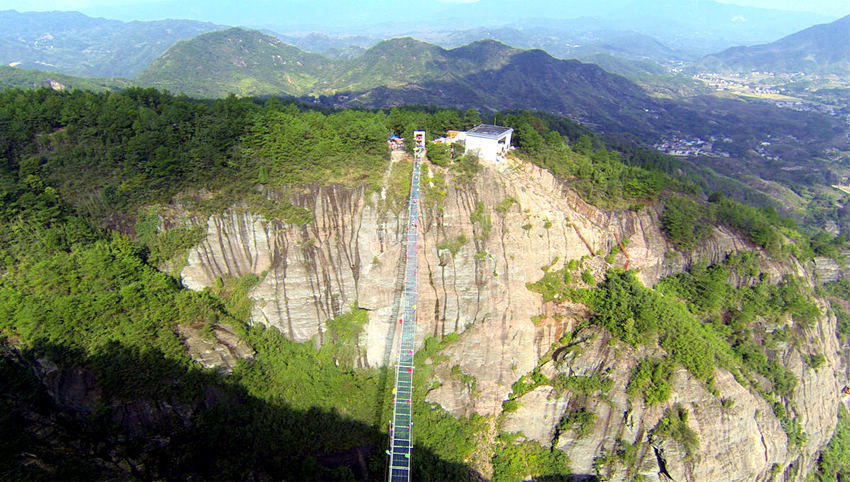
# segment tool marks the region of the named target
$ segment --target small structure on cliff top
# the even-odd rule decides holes
[[[512,128],[493,125],[488,125],[482,124],[464,133],[457,135],[454,140],[461,140],[465,141],[465,153],[475,152],[481,159],[499,163],[505,161],[506,156],[511,144]]]

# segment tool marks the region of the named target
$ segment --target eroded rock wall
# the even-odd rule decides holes
[[[696,261],[721,262],[730,252],[756,249],[728,229],[718,228],[709,240],[692,252],[673,256],[659,228],[658,209],[651,205],[639,211],[604,211],[588,204],[544,169],[518,162],[505,169],[486,167],[471,184],[446,183],[444,200],[426,199],[418,243],[419,289],[417,305],[417,341],[420,345],[427,335],[462,334],[440,354],[446,358],[432,370],[440,385],[426,397],[456,415],[498,416],[514,382],[535,367],[551,345],[588,316],[582,306],[544,304],[540,295],[527,290],[526,283],[540,279],[543,267],[585,257],[585,266],[599,279],[609,267],[603,257],[622,242],[626,252],[615,255],[614,265],[640,269],[639,276],[648,286]],[[237,208],[207,220],[207,239],[191,252],[181,278],[194,290],[215,283],[218,278],[255,273],[262,279],[249,295],[256,300],[251,321],[275,327],[295,341],[323,343],[326,321],[348,310],[353,303],[369,311],[369,321],[360,338],[362,367],[389,364],[397,328],[398,297],[401,287],[405,214],[387,209],[380,193],[337,187],[313,187],[294,197],[295,203],[312,211],[315,221],[303,227],[272,222]],[[555,444],[569,455],[575,471],[592,474],[593,460],[618,439],[644,443],[648,434],[669,406],[680,402],[692,412],[691,425],[699,434],[701,444],[697,457],[686,458],[673,443],[653,448],[645,443],[635,468],[610,474],[615,477],[638,473],[657,479],[660,458],[667,461],[667,470],[675,480],[748,480],[768,478],[775,463],[783,470],[795,463],[811,468],[815,452],[829,440],[835,421],[837,389],[834,323],[824,317],[816,328],[827,362],[815,372],[801,360],[806,348],[793,347],[781,353],[786,365],[801,378],[793,397],[800,421],[809,437],[803,448],[789,451],[781,426],[767,403],[736,382],[730,373],[718,372],[715,383],[722,396],[735,399],[734,408],[723,409],[720,400],[681,369],[675,374],[673,399],[663,406],[645,407],[628,400],[624,392],[632,369],[644,353],[633,353],[618,344],[610,345],[601,333],[575,358],[560,364],[557,370],[580,374],[603,371],[616,382],[609,402],[593,405],[598,420],[591,434],[581,439],[562,435]],[[544,387],[526,395],[528,408],[506,417],[502,429],[524,433],[530,438],[551,444],[555,425],[574,399]],[[801,266],[770,263],[766,274],[776,282],[789,273],[808,277]],[[474,390],[451,375],[454,366],[476,379]],[[447,250],[446,241],[467,240]]]

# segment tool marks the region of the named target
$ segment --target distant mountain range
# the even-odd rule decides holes
[[[382,41],[352,60],[333,60],[303,51],[258,31],[234,28],[210,33],[176,44],[137,77],[139,83],[199,97],[224,96],[231,92],[244,96],[283,95],[300,96],[302,101],[333,107],[385,108],[395,105],[416,104],[478,109],[484,113],[514,108],[538,110],[567,116],[584,123],[595,130],[631,134],[649,143],[665,136],[728,136],[750,146],[761,133],[755,126],[762,126],[775,137],[801,134],[801,125],[817,126],[820,131],[805,132],[806,141],[823,142],[835,134],[835,125],[818,116],[708,97],[688,103],[652,97],[642,88],[624,77],[607,72],[598,66],[577,61],[556,59],[544,51],[516,49],[493,40],[482,40],[450,50],[411,38],[396,38]]]
[[[90,17],[74,12],[37,12],[19,13],[12,10],[0,11],[0,64],[88,77],[133,77],[177,41],[222,28],[216,24],[184,20],[167,20],[147,22],[125,22]]]
[[[641,88],[622,77],[608,73],[595,65],[556,59],[543,51],[515,49],[493,40],[483,40],[449,50],[411,38],[398,38],[382,41],[353,60],[332,60],[302,51],[262,32],[234,28],[208,33],[190,40],[179,42],[144,70],[135,80],[139,83],[199,97],[221,97],[231,92],[241,95],[263,95],[326,96],[348,105],[376,107],[399,104],[432,104],[495,110],[517,107],[531,108],[566,114],[589,123],[610,128],[614,118],[619,122],[636,121],[653,102]]]
[[[243,95],[315,95],[368,90],[379,87],[398,88],[415,82],[456,80],[483,70],[500,68],[509,63],[512,57],[521,51],[492,40],[486,40],[450,50],[407,37],[381,41],[354,59],[334,60],[316,54],[305,52],[274,37],[254,30],[232,28],[202,35],[176,44],[141,72],[136,81],[140,83],[200,97],[223,96],[231,92]]]
[[[850,14],[834,22],[811,27],[768,44],[746,47],[735,47],[703,59],[701,66],[705,69],[715,70],[779,72],[786,73],[801,72],[811,74],[850,74]]]

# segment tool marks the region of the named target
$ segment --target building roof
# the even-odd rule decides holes
[[[513,130],[512,128],[492,125],[481,124],[472,129],[467,131],[467,135],[497,139],[502,137]]]

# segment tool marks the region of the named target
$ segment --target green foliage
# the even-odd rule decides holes
[[[353,371],[345,366],[337,366],[323,353],[318,352],[312,343],[298,344],[287,339],[275,329],[253,328],[247,331],[247,341],[258,352],[253,362],[239,364],[233,374],[239,382],[251,394],[263,400],[284,400],[291,406],[305,409],[313,407],[336,411],[354,419],[371,425],[376,423],[373,402],[379,399],[379,387],[380,371]],[[347,320],[354,326],[357,320]],[[353,319],[362,315],[350,314]]]
[[[633,467],[637,459],[642,443],[639,441],[634,444],[632,444],[624,440],[617,439],[616,445],[615,456],[627,467]]]
[[[728,271],[726,267],[697,265],[689,272],[666,278],[657,284],[656,290],[676,296],[688,302],[692,311],[719,320],[713,324],[719,333],[723,333],[738,359],[743,365],[770,380],[774,391],[787,396],[796,386],[796,377],[775,360],[769,360],[763,349],[754,344],[750,337],[750,324],[758,317],[778,319],[780,314],[787,313],[806,326],[811,326],[821,313],[818,307],[809,299],[810,293],[800,281],[790,277],[777,286],[762,282],[735,290],[727,281]],[[727,265],[738,274],[753,277],[758,275],[756,257],[739,255],[730,259]],[[772,338],[780,340],[788,336],[784,328],[773,332]],[[728,320],[724,325],[721,318]]]
[[[248,139],[247,154],[268,167],[268,176],[272,185],[278,186],[295,183],[305,183],[321,181],[350,184],[363,182],[375,185],[388,162],[388,153],[386,143],[389,131],[384,125],[380,116],[366,112],[346,111],[326,115],[318,112],[300,112],[290,106],[281,110],[267,109],[257,113],[253,117]]]
[[[713,228],[704,216],[706,209],[693,201],[682,196],[672,196],[664,199],[664,210],[661,217],[661,226],[670,241],[679,249],[688,250],[702,242],[712,234]]]
[[[831,258],[843,262],[844,260],[841,251],[849,246],[845,234],[840,234],[833,236],[824,231],[818,231],[815,235],[810,238],[810,244],[814,254]]]
[[[562,418],[557,427],[558,433],[562,434],[573,429],[577,439],[582,439],[590,433],[596,422],[597,414],[583,407],[572,412]]]
[[[436,248],[439,251],[443,250],[447,250],[454,256],[458,253],[462,246],[464,246],[468,241],[465,235],[462,234],[451,240],[445,240],[437,243]]]
[[[781,426],[786,433],[788,440],[788,444],[789,448],[794,448],[803,446],[807,439],[807,434],[803,432],[798,420],[795,418],[792,419],[787,413],[784,406],[779,401],[774,401],[772,404],[774,414],[779,420]]]
[[[387,184],[385,194],[385,198],[382,203],[383,207],[397,214],[406,211],[410,193],[412,178],[411,180],[412,165],[408,162],[398,162],[392,165]]]
[[[673,373],[673,366],[667,359],[643,359],[635,368],[632,373],[627,389],[627,394],[633,398],[642,397],[645,402],[649,405],[654,405],[662,403],[669,399],[671,390],[669,383]]]
[[[21,89],[42,88],[50,88],[52,82],[60,82],[67,90],[79,89],[97,92],[106,91],[113,91],[132,86],[132,82],[125,79],[115,78],[105,78],[101,79],[66,75],[55,72],[49,72],[38,70],[30,70],[2,65],[0,69],[0,89],[17,88]]]
[[[470,214],[470,221],[475,227],[476,237],[485,242],[489,237],[492,227],[492,222],[489,213],[485,213],[485,208],[483,203],[478,201],[475,208]]]
[[[670,439],[678,443],[685,452],[687,457],[692,457],[699,448],[699,442],[697,434],[688,425],[688,411],[682,406],[677,404],[674,408],[666,410],[664,415],[652,431],[650,438],[651,441]]]
[[[90,245],[80,246],[70,252],[58,252],[28,259],[0,280],[0,335],[18,337],[25,346],[32,346],[42,340],[83,349],[89,353],[97,353],[116,343],[142,350],[150,348],[158,350],[171,359],[186,362],[188,356],[173,329],[177,323],[215,321],[220,315],[219,307],[207,296],[181,289],[176,280],[157,271],[143,262],[139,248],[126,238],[115,236],[111,241],[98,241]]]
[[[448,167],[451,162],[451,150],[450,146],[443,144],[439,144],[428,142],[427,145],[427,155],[428,161],[435,165],[443,167]]]
[[[464,464],[476,446],[476,439],[481,432],[486,429],[486,420],[474,414],[470,417],[456,418],[440,407],[423,401],[415,401],[413,407],[413,417],[415,425],[412,431],[414,446],[420,445],[431,451],[438,457],[443,460]]]
[[[244,165],[244,158],[238,155],[240,139],[246,134],[255,105],[247,101],[228,99],[211,103],[192,102],[153,90],[132,88],[119,93],[57,92],[46,90],[27,91],[9,90],[0,92],[0,125],[10,126],[0,147],[0,157],[8,161],[0,171],[20,177],[35,176],[52,186],[68,201],[83,213],[100,220],[115,212],[134,212],[139,205],[168,201],[177,192],[188,187],[217,189],[227,180],[257,175]]]
[[[581,276],[582,281],[586,284],[586,285],[591,286],[595,285],[596,281],[592,274],[591,274],[589,270],[586,269],[582,271]]]
[[[248,323],[254,302],[249,296],[250,290],[261,282],[261,278],[253,273],[249,273],[241,277],[219,279],[215,286],[208,290],[224,301],[224,307],[227,313],[231,315],[237,320]]]
[[[850,416],[843,408],[838,411],[838,421],[833,436],[826,448],[821,452],[816,473],[817,479],[823,482],[841,480],[850,477]]]
[[[812,369],[817,370],[822,366],[825,361],[825,356],[819,353],[815,353],[808,356],[806,362]]]
[[[540,136],[538,132],[547,130],[540,120],[524,114],[507,117],[506,122],[515,128],[522,157],[549,170],[556,176],[566,180],[590,203],[605,208],[626,207],[638,200],[653,199],[665,187],[670,186],[671,180],[663,173],[626,165],[621,153],[601,146],[594,149],[589,137],[583,137],[571,148],[565,144],[559,134]],[[533,139],[522,146],[522,132],[526,132],[526,139]],[[527,126],[538,124],[537,128]]]
[[[603,395],[607,393],[613,385],[613,380],[595,374],[587,376],[570,376],[560,375],[553,380],[555,388],[559,390],[566,390],[576,394],[586,395],[590,396]]]
[[[492,460],[494,481],[506,481],[525,480],[530,477],[535,479],[550,478],[564,478],[571,473],[567,456],[562,452],[556,449],[548,449],[535,442],[527,441],[518,443],[516,440],[517,436],[503,433],[496,440],[494,454]]]
[[[746,236],[749,240],[762,247],[774,257],[780,253],[782,243],[779,232],[776,228],[782,222],[775,211],[771,209],[757,209],[731,200],[727,198],[722,198],[710,204],[717,221],[734,229]]]
[[[532,283],[525,283],[528,290],[542,294],[544,302],[554,301],[561,302],[569,299],[568,295],[571,290],[572,276],[567,267],[556,271],[550,271],[546,270],[542,278],[536,282]]]
[[[842,300],[850,302],[850,281],[843,279],[827,283],[826,283],[820,287],[825,296],[833,297]]]
[[[836,334],[839,339],[845,341],[850,339],[850,316],[840,305],[833,305],[833,311],[837,321],[836,330]]]
[[[766,378],[770,381],[774,392],[780,395],[789,396],[796,386],[797,379],[792,372],[774,360],[769,360],[762,350],[760,349],[750,341],[742,341],[733,348],[743,362],[745,366]]]
[[[348,366],[352,366],[360,355],[359,338],[364,326],[368,323],[368,312],[352,304],[349,312],[340,315],[326,322],[327,332],[321,351],[322,355],[330,356],[334,362]]]
[[[459,365],[454,365],[451,370],[451,376],[455,378],[459,381],[464,384],[469,388],[470,392],[474,393],[477,384],[477,380],[474,376],[466,374],[462,370]]]
[[[551,381],[541,374],[538,367],[534,369],[531,373],[524,376],[512,384],[512,389],[511,393],[513,398],[518,398],[541,385],[547,384],[551,384]]]
[[[519,406],[517,401],[514,399],[511,399],[504,401],[502,406],[503,412],[509,413],[514,412],[518,409]]]
[[[510,208],[512,206],[519,203],[512,197],[508,197],[502,201],[495,206],[494,209],[500,216],[504,216]]]
[[[727,281],[729,275],[727,269],[721,265],[713,265],[709,267],[703,262],[692,267],[690,271],[673,276],[665,278],[658,283],[655,289],[663,293],[676,296],[687,302],[690,309],[696,313],[705,313],[721,309],[730,297],[731,287]]]
[[[741,278],[754,278],[758,276],[761,271],[759,263],[759,254],[752,251],[737,252],[739,253],[730,254],[724,262],[724,266]]]
[[[177,255],[200,243],[206,235],[206,226],[180,226],[165,230],[159,230],[160,219],[155,208],[139,212],[134,228],[138,242],[149,250],[148,261],[155,266],[159,266],[163,263],[172,259]]]
[[[727,343],[709,328],[698,321],[680,301],[644,287],[635,277],[634,273],[611,269],[604,281],[589,294],[590,306],[594,313],[591,322],[598,324],[629,344],[648,342],[656,334],[661,347],[668,351],[673,360],[682,364],[698,378],[707,379],[711,376],[718,358],[725,360],[730,352]]]
[[[166,54],[152,61],[136,76],[136,80],[143,84],[205,98],[223,97],[233,93],[242,96],[257,95],[304,95],[315,85],[321,74],[331,68],[333,62],[319,55],[301,51],[259,31],[232,28],[207,33],[173,45]]]
[[[442,209],[447,193],[447,188],[445,176],[442,172],[436,170],[430,169],[423,165],[422,181],[420,187],[423,204],[426,208],[437,209]]]
[[[453,181],[459,184],[466,184],[471,183],[474,178],[482,169],[482,167],[477,156],[473,153],[459,156],[455,158],[449,169],[453,176]]]

